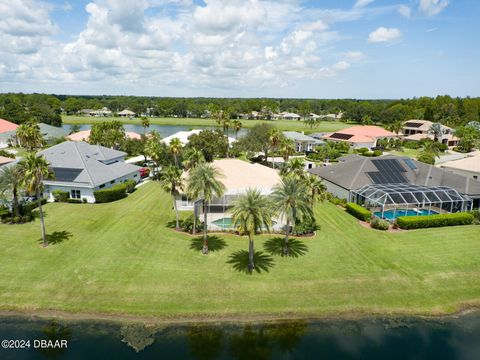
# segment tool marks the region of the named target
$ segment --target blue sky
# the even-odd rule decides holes
[[[0,23],[0,92],[40,92],[70,94],[115,94],[171,96],[279,97],[336,98],[400,98],[449,94],[453,96],[480,96],[480,49],[477,38],[480,33],[480,0],[331,0],[321,1],[283,0],[97,0],[83,1],[43,0],[0,0],[0,10],[5,20]]]

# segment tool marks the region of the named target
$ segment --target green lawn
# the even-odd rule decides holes
[[[284,131],[305,131],[306,133],[319,132],[327,132],[334,131],[345,128],[353,125],[342,122],[328,121],[321,122],[318,127],[313,128],[313,129],[305,125],[303,121],[287,120],[277,120],[273,121],[259,120],[242,120],[243,128],[250,128],[258,124],[263,123],[271,124]],[[218,126],[214,119],[190,118],[149,118],[151,124],[177,126],[187,126],[191,127],[198,126]],[[117,117],[102,118],[79,116],[63,116],[62,119],[64,124],[92,124],[98,122],[112,120],[118,120],[130,124],[141,124],[140,118],[128,119]]]
[[[480,250],[479,227],[469,226],[421,230],[397,233],[386,233],[361,227],[356,220],[337,207],[330,204],[319,205],[315,212],[321,227],[315,238],[301,239],[308,249],[305,255],[295,258],[273,257],[273,266],[267,271],[250,276],[236,271],[228,261],[231,254],[247,248],[247,238],[221,235],[227,246],[206,256],[190,248],[193,238],[166,228],[166,223],[174,218],[170,205],[170,197],[161,190],[158,183],[148,183],[126,199],[111,204],[49,204],[45,206],[47,234],[57,233],[57,239],[62,240],[61,231],[68,238],[44,249],[39,246],[40,231],[38,222],[24,225],[0,225],[0,309],[33,310],[62,310],[74,312],[98,312],[161,316],[226,316],[259,314],[313,316],[346,312],[436,314],[455,311],[465,305],[478,305],[480,297]],[[258,236],[256,240],[256,250],[263,250],[263,245],[273,236]]]

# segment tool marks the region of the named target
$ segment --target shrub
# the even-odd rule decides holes
[[[33,201],[20,204],[20,214],[25,215],[29,215],[34,209],[38,207],[38,201],[36,200]],[[41,204],[43,205],[46,204],[47,200],[46,198],[42,198],[41,200]]]
[[[3,149],[0,149],[0,156],[1,156],[9,158],[15,159],[15,155]]]
[[[302,220],[304,221],[297,221],[293,234],[294,235],[302,235],[311,234],[318,229],[315,219],[310,217],[307,217]]]
[[[346,207],[347,203],[347,200],[342,198],[339,198],[330,193],[326,193],[328,194],[327,197],[330,202],[335,205],[339,205],[343,207]]]
[[[369,152],[369,149],[365,147],[363,147],[356,150],[356,151],[361,154],[365,154],[365,153]]]
[[[380,150],[376,150],[374,151],[373,152],[373,156],[377,157],[382,155],[384,153]]]
[[[127,193],[131,193],[135,190],[136,182],[135,180],[131,179],[128,180],[124,182],[124,183],[126,187],[126,191]]]
[[[372,216],[372,213],[368,210],[357,204],[353,203],[347,203],[346,207],[346,211],[357,218],[364,221],[369,221]]]
[[[69,192],[60,190],[53,190],[52,193],[55,202],[67,202],[69,198]]]
[[[370,223],[372,228],[380,230],[388,230],[390,225],[391,224],[387,221],[376,217],[372,219]]]
[[[126,185],[124,184],[118,184],[110,188],[98,190],[94,191],[94,195],[96,203],[106,203],[114,201],[119,200],[126,197],[127,196],[126,191]]]
[[[435,164],[435,155],[428,153],[421,153],[417,158],[418,161],[428,164],[433,165]]]
[[[437,147],[439,148],[437,149],[441,152],[444,152],[448,150],[448,146],[447,144],[439,143]]]
[[[181,228],[188,232],[193,233],[193,231],[194,215],[192,214],[187,217],[188,218],[183,219],[180,223]],[[203,222],[200,221],[197,216],[196,223],[196,232],[198,232],[202,231],[203,227]]]
[[[436,227],[450,226],[463,225],[468,225],[473,223],[474,217],[472,214],[465,212],[460,213],[446,214],[442,214],[422,216],[408,216],[398,217],[396,221],[399,227],[403,229],[414,229]]]
[[[11,215],[9,210],[6,208],[0,208],[0,219],[2,219],[10,216]]]
[[[414,141],[404,141],[403,143],[403,147],[410,149],[418,149],[422,146],[420,142]]]
[[[82,198],[82,202],[85,203],[89,202],[88,201],[87,198]]]

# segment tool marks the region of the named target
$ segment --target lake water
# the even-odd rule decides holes
[[[0,339],[32,339],[68,340],[68,349],[53,351],[41,351],[33,348],[20,350],[0,349],[0,359],[208,359],[244,359],[248,360],[265,359],[372,359],[407,360],[411,359],[434,360],[451,359],[468,360],[480,359],[480,314],[440,320],[402,319],[378,319],[347,321],[293,321],[274,324],[217,325],[147,326],[140,324],[123,325],[118,323],[84,321],[68,322],[61,321],[31,320],[23,318],[0,318]],[[132,346],[145,349],[137,353]]]
[[[162,137],[166,137],[171,135],[180,131],[188,131],[194,129],[221,129],[218,127],[192,126],[181,126],[159,125],[151,124],[147,130],[148,131],[157,130]],[[141,125],[135,124],[124,124],[125,131],[132,131],[140,134],[144,133],[144,129]],[[87,130],[91,129],[91,124],[80,124],[80,130]],[[69,133],[72,125],[68,124],[65,124],[61,126]],[[246,133],[248,129],[240,129],[237,136],[240,136]],[[229,132],[229,136],[234,137],[235,135],[231,129]]]

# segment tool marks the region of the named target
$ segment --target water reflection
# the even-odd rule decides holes
[[[35,339],[58,340],[68,339],[68,349],[30,349],[24,350],[0,349],[0,359],[105,359],[190,359],[205,360],[240,359],[379,359],[430,359],[434,360],[450,359],[471,360],[480,358],[480,315],[470,315],[459,319],[435,320],[407,319],[376,319],[352,321],[288,321],[277,323],[224,324],[163,326],[134,323],[122,324],[117,323],[45,321],[14,318],[0,318],[0,339]]]

